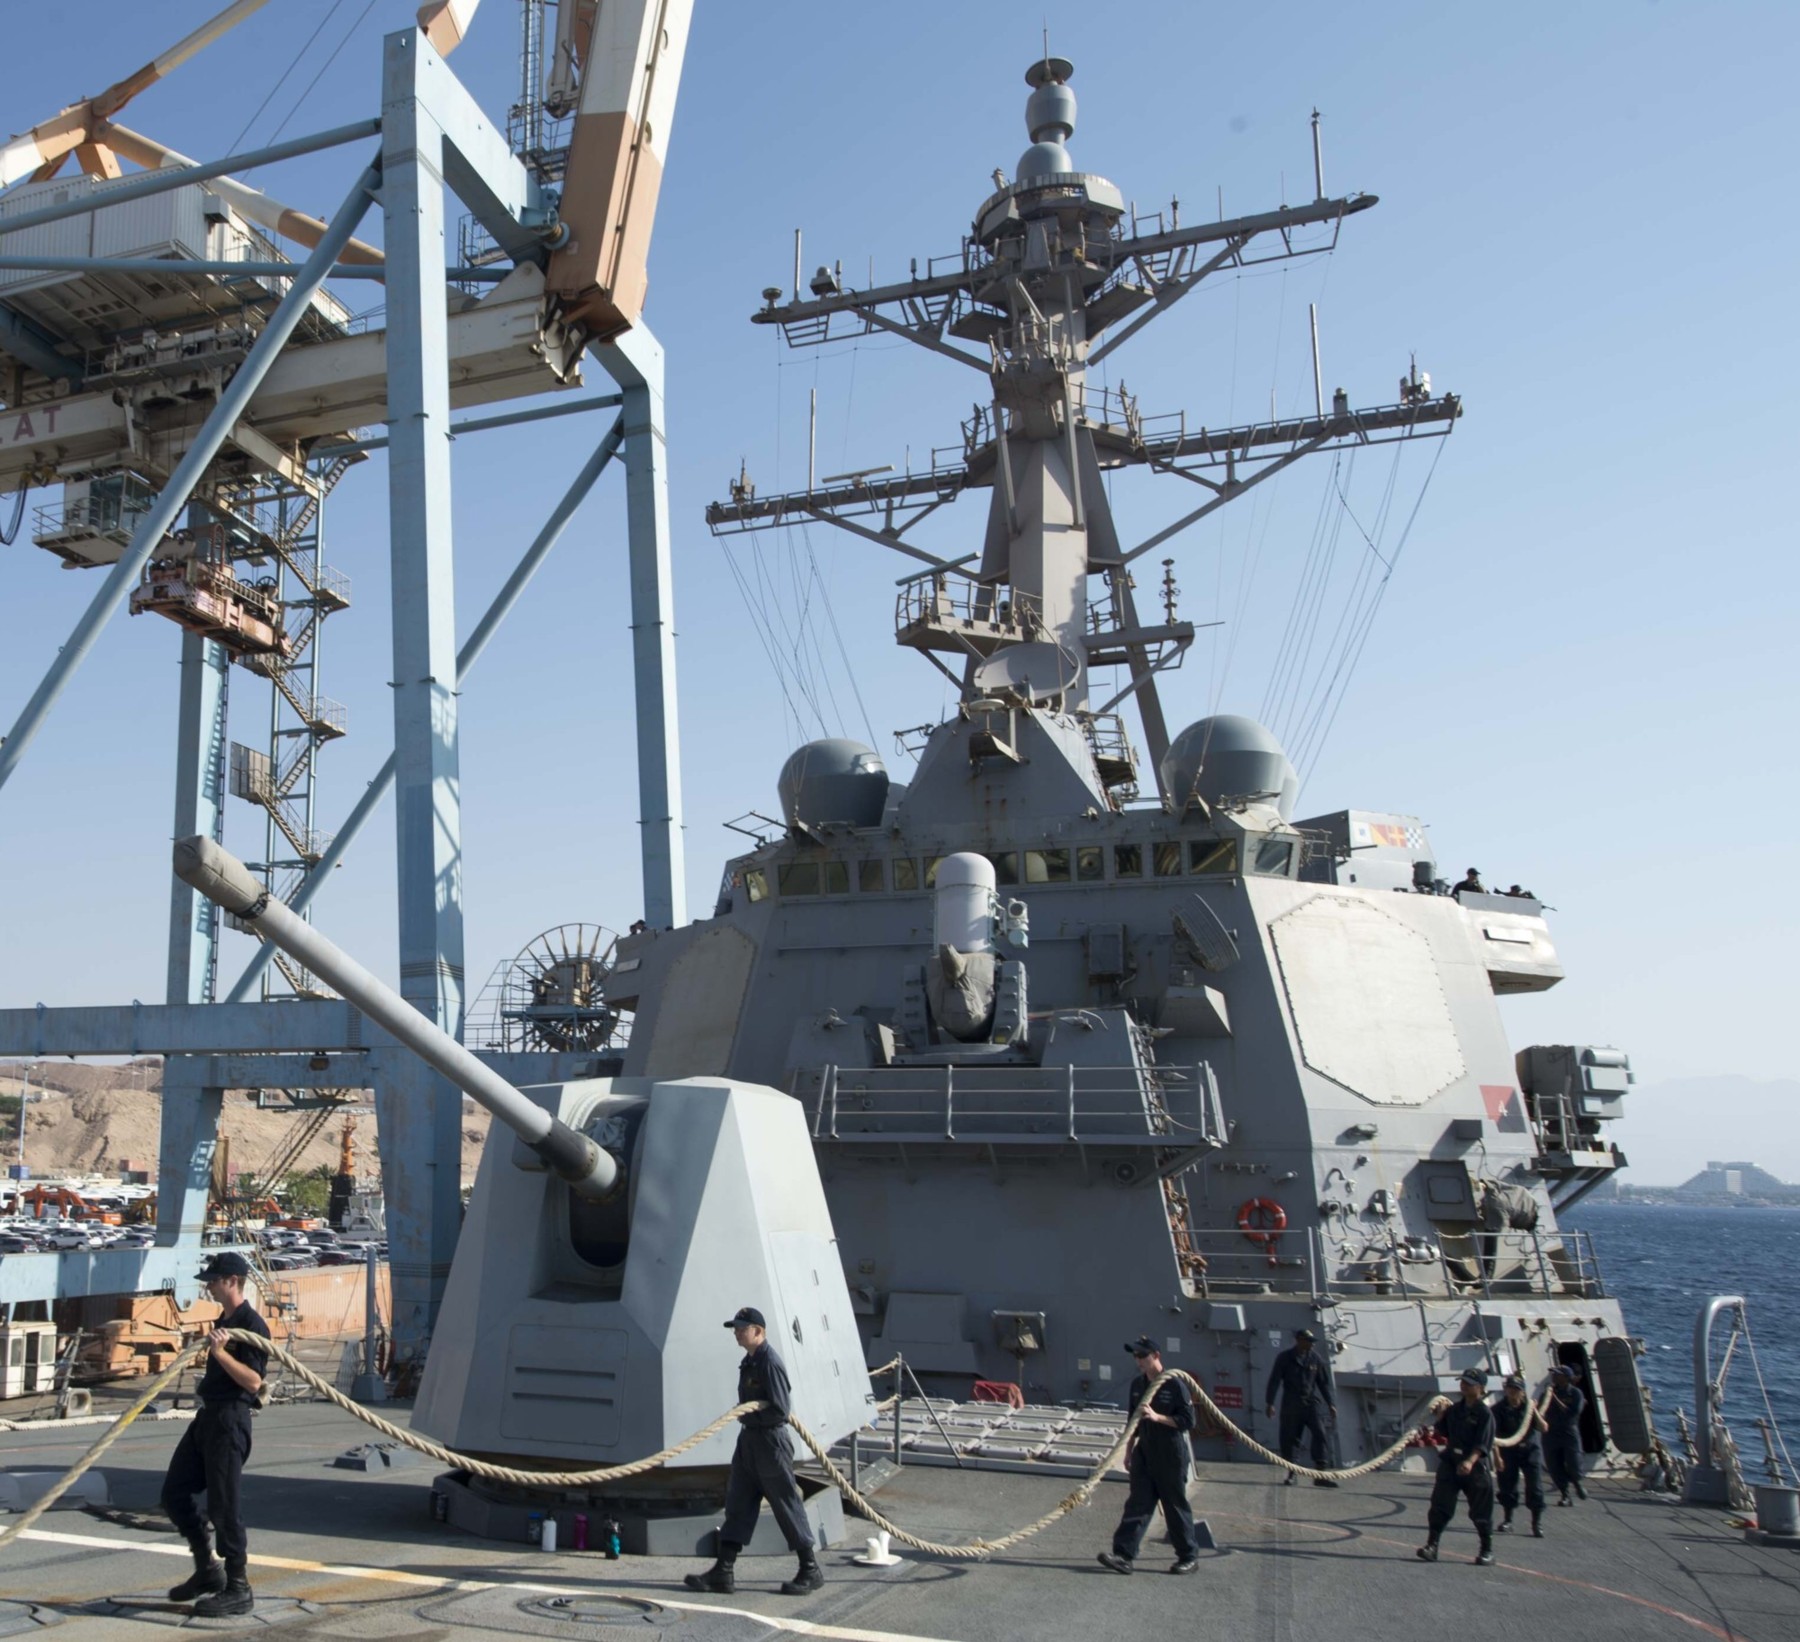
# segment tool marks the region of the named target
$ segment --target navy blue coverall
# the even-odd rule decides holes
[[[1580,1424],[1586,1405],[1586,1398],[1580,1387],[1566,1380],[1554,1389],[1546,1415],[1548,1429],[1544,1444],[1545,1458],[1552,1482],[1567,1503],[1571,1488],[1582,1498],[1587,1498],[1582,1482],[1581,1460],[1583,1449]]]
[[[1492,1457],[1495,1428],[1493,1414],[1485,1401],[1470,1403],[1458,1401],[1445,1410],[1436,1421],[1436,1430],[1445,1442],[1428,1510],[1428,1536],[1434,1546],[1453,1515],[1459,1493],[1466,1498],[1471,1522],[1476,1527],[1483,1550],[1488,1548],[1491,1539],[1494,1492]],[[1475,1465],[1465,1474],[1460,1466],[1472,1455],[1477,1456]]]
[[[160,1500],[177,1529],[199,1556],[205,1541],[205,1524],[197,1500],[204,1491],[218,1555],[230,1570],[242,1571],[247,1561],[247,1536],[242,1517],[240,1492],[242,1471],[251,1451],[251,1423],[255,1400],[210,1356],[197,1388],[198,1412],[171,1457]],[[269,1337],[268,1325],[246,1300],[214,1326],[221,1329],[240,1329]],[[242,1342],[233,1342],[225,1350],[260,1375],[266,1374],[268,1353]]]
[[[1198,1549],[1187,1489],[1190,1450],[1189,1435],[1195,1424],[1194,1410],[1186,1384],[1174,1378],[1156,1390],[1151,1409],[1174,1420],[1173,1427],[1145,1421],[1138,1426],[1128,1467],[1129,1491],[1126,1507],[1113,1537],[1113,1553],[1127,1561],[1135,1560],[1150,1522],[1159,1505],[1178,1561],[1188,1561],[1197,1555]],[[1136,1411],[1150,1384],[1148,1375],[1136,1375],[1128,1393],[1128,1414]]]
[[[1321,1353],[1313,1346],[1303,1353],[1293,1346],[1278,1354],[1271,1369],[1264,1404],[1274,1405],[1280,1390],[1279,1450],[1284,1458],[1291,1458],[1301,1436],[1310,1432],[1312,1468],[1324,1471],[1332,1465],[1335,1403],[1329,1370]]]
[[[797,1553],[809,1552],[814,1548],[801,1495],[794,1475],[792,1442],[785,1422],[791,1409],[791,1382],[781,1358],[766,1341],[744,1355],[739,1367],[738,1402],[764,1400],[770,1407],[740,1416],[740,1432],[728,1475],[725,1519],[719,1531],[720,1545],[742,1547],[750,1542],[762,1501],[766,1499],[789,1547]]]

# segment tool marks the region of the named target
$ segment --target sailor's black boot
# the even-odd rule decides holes
[[[187,1539],[196,1571],[191,1577],[168,1590],[168,1598],[171,1602],[183,1603],[224,1591],[227,1584],[227,1573],[224,1565],[214,1557],[210,1535],[204,1531]]]
[[[254,1597],[247,1578],[247,1565],[240,1560],[225,1564],[226,1580],[223,1589],[195,1603],[193,1612],[196,1617],[225,1617],[247,1615],[254,1610]]]
[[[1505,1508],[1502,1520],[1495,1525],[1495,1531],[1501,1533],[1508,1533],[1512,1531],[1513,1508]]]
[[[733,1543],[721,1542],[717,1559],[711,1567],[703,1572],[687,1575],[684,1579],[684,1586],[692,1591],[725,1594],[735,1594],[735,1563],[740,1547]]]
[[[1419,1559],[1429,1562],[1437,1562],[1439,1555],[1439,1547],[1437,1538],[1433,1537],[1424,1545],[1417,1548],[1415,1554]]]
[[[798,1567],[795,1577],[782,1583],[780,1590],[781,1594],[793,1596],[808,1594],[821,1588],[824,1582],[823,1574],[812,1547],[808,1547],[798,1552]]]
[[[1542,1509],[1531,1511],[1531,1531],[1533,1538],[1545,1538],[1542,1526]]]
[[[1584,1502],[1588,1499],[1588,1495],[1582,1482],[1577,1478],[1573,1484],[1577,1497]]]
[[[1480,1547],[1477,1555],[1473,1560],[1474,1564],[1480,1566],[1488,1566],[1494,1563],[1494,1555],[1490,1538],[1484,1534],[1481,1539]]]

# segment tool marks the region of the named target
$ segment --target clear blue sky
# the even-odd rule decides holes
[[[1075,58],[1081,117],[1072,152],[1146,207],[1178,194],[1188,215],[1257,208],[1310,194],[1309,110],[1325,112],[1327,188],[1380,194],[1331,256],[1207,288],[1109,361],[1145,406],[1220,425],[1311,402],[1305,307],[1320,304],[1326,379],[1358,404],[1390,402],[1409,353],[1465,403],[1302,808],[1377,807],[1423,816],[1445,867],[1528,884],[1549,900],[1570,979],[1507,1008],[1513,1040],[1619,1042],[1647,1080],[1715,1072],[1770,1078],[1789,1072],[1791,875],[1773,834],[1800,808],[1794,773],[1793,268],[1791,87],[1800,17],[1792,6],[1663,4],[1234,8],[1148,3],[1103,30],[1092,6],[917,3],[904,9],[700,3],[688,56],[652,259],[651,321],[667,348],[690,906],[705,913],[741,811],[773,808],[776,770],[818,719],[792,713],[702,510],[746,458],[765,491],[803,479],[807,389],[819,388],[821,472],[901,460],[956,441],[975,380],[900,343],[790,355],[745,321],[761,286],[788,280],[796,225],[812,263],[842,257],[848,278],[902,276],[909,257],[954,252],[996,164],[1010,172],[1024,143],[1022,74],[1047,20],[1053,49]],[[541,927],[579,917],[621,928],[639,912],[621,483],[609,476],[461,698],[470,989]],[[118,617],[0,802],[0,1001],[70,1003],[162,996],[178,634],[158,619]],[[1171,723],[1261,705],[1327,479],[1316,458],[1178,541],[1184,616],[1230,619],[1165,690]],[[199,157],[268,139],[366,3],[344,0],[297,63],[329,0],[280,0],[132,107],[127,122]],[[383,465],[373,460],[346,480],[329,507],[330,557],[353,577],[356,606],[330,623],[325,689],[351,706],[352,736],[324,756],[324,824],[346,811],[391,744]],[[821,627],[823,722],[875,740],[903,780],[890,732],[940,715],[945,695],[926,665],[888,643],[897,562],[819,526],[809,538],[855,668],[855,690]],[[19,130],[135,67],[216,8],[217,0],[93,1],[80,14],[16,7],[0,72],[5,126]],[[458,611],[469,626],[600,430],[562,424],[464,442],[457,477]],[[0,719],[9,724],[96,583],[26,544],[5,550]],[[319,903],[320,923],[392,972],[392,825],[384,816]],[[380,35],[410,22],[412,0],[378,0],[285,129],[291,135],[376,109]],[[489,0],[454,64],[496,115],[514,90],[515,7]],[[253,179],[296,204],[329,215],[357,162],[345,151]],[[1146,534],[1191,504],[1144,475],[1115,482],[1125,531]],[[745,575],[804,575],[809,542],[767,536],[729,548]],[[980,499],[925,526],[924,540],[961,552],[979,543]],[[267,709],[240,671],[233,737],[259,743]],[[1360,466],[1350,500],[1368,519],[1388,478],[1386,457]],[[254,854],[261,815],[233,800],[227,842]],[[1417,497],[1430,449],[1402,461],[1396,509]],[[228,935],[227,981],[249,952]]]

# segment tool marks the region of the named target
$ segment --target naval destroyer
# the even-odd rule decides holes
[[[1118,1401],[1117,1343],[1148,1327],[1252,1431],[1273,1354],[1304,1324],[1330,1344],[1344,1461],[1385,1448],[1469,1365],[1532,1376],[1570,1363],[1589,1389],[1589,1449],[1643,1450],[1649,1438],[1632,1343],[1587,1242],[1557,1215],[1624,1161],[1603,1135],[1631,1080],[1627,1056],[1608,1047],[1508,1045],[1496,998],[1553,986],[1563,975],[1542,905],[1528,897],[1449,892],[1418,817],[1362,808],[1296,819],[1297,774],[1275,737],[1253,720],[1218,713],[1169,734],[1159,686],[1196,640],[1171,588],[1145,599],[1142,555],[1307,454],[1447,436],[1463,404],[1411,368],[1395,402],[1362,408],[1320,386],[1315,414],[1230,428],[1145,413],[1123,389],[1095,386],[1093,368],[1210,276],[1329,250],[1373,196],[1325,194],[1314,123],[1316,200],[1248,216],[1184,224],[1176,207],[1145,217],[1069,152],[1077,113],[1068,60],[1047,55],[1028,70],[1027,147],[1010,181],[998,170],[958,248],[893,285],[858,290],[821,266],[804,292],[769,289],[754,319],[799,348],[886,332],[981,371],[990,390],[947,457],[760,496],[746,470],[707,514],[717,535],[823,520],[909,557],[893,614],[895,638],[956,687],[955,711],[922,735],[913,779],[897,783],[871,747],[839,738],[804,744],[780,768],[781,821],[726,867],[712,917],[622,941],[604,995],[629,1028],[622,1073],[653,1079],[722,1074],[783,1089],[804,1108],[870,1362],[900,1354],[933,1390],[962,1396],[976,1379],[1016,1385],[1028,1403]],[[1193,512],[1139,544],[1115,528],[1106,477],[1133,468],[1189,480]],[[918,544],[911,526],[970,492],[986,493],[986,523],[948,558]],[[1215,1429],[1200,1453],[1232,1451]]]

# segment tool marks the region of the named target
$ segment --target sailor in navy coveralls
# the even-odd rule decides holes
[[[1489,1565],[1494,1561],[1491,1544],[1494,1491],[1493,1469],[1494,1415],[1485,1399],[1486,1372],[1472,1367],[1460,1375],[1461,1400],[1446,1407],[1436,1421],[1436,1430],[1444,1445],[1428,1511],[1428,1541],[1415,1552],[1421,1560],[1437,1561],[1441,1534],[1453,1516],[1459,1492],[1467,1499],[1470,1518],[1479,1535],[1478,1565]]]
[[[765,1316],[753,1307],[743,1307],[724,1326],[731,1329],[745,1354],[739,1366],[738,1402],[763,1401],[768,1407],[740,1416],[740,1433],[729,1471],[725,1519],[719,1531],[718,1557],[711,1569],[684,1577],[687,1588],[728,1594],[735,1590],[735,1561],[752,1536],[761,1504],[765,1498],[789,1546],[798,1555],[798,1573],[780,1587],[783,1594],[800,1595],[819,1589],[823,1582],[793,1466],[793,1447],[786,1423],[791,1409],[791,1386],[784,1363],[767,1340]]]
[[[1266,1392],[1266,1413],[1275,1417],[1277,1392],[1280,1396],[1279,1448],[1283,1458],[1291,1459],[1302,1435],[1310,1432],[1312,1469],[1324,1471],[1334,1464],[1335,1400],[1329,1369],[1323,1356],[1314,1349],[1315,1333],[1304,1325],[1294,1331],[1295,1345],[1278,1354],[1271,1369]],[[1314,1478],[1315,1487],[1335,1488],[1339,1484],[1330,1478]],[[1288,1470],[1283,1481],[1290,1486],[1298,1479]]]
[[[1545,1461],[1553,1484],[1559,1492],[1558,1505],[1567,1507],[1574,1503],[1570,1496],[1571,1489],[1583,1500],[1587,1498],[1582,1479],[1582,1451],[1581,1419],[1586,1407],[1586,1397],[1578,1385],[1576,1371],[1564,1364],[1553,1369],[1552,1395],[1546,1412],[1547,1432],[1544,1441]]]
[[[1524,1427],[1525,1435],[1510,1446],[1495,1446],[1497,1495],[1504,1514],[1496,1531],[1509,1532],[1519,1500],[1521,1478],[1530,1515],[1532,1537],[1543,1538],[1542,1517],[1546,1502],[1543,1484],[1543,1454],[1540,1433],[1545,1427],[1544,1417],[1528,1399],[1524,1377],[1516,1373],[1506,1376],[1503,1400],[1493,1406],[1497,1439],[1511,1439]]]
[[[1100,1553],[1099,1562],[1116,1572],[1130,1575],[1149,1523],[1160,1504],[1176,1558],[1170,1572],[1179,1575],[1193,1572],[1199,1566],[1193,1518],[1187,1495],[1190,1452],[1188,1435],[1196,1421],[1187,1385],[1174,1378],[1156,1390],[1125,1455],[1129,1492],[1126,1506],[1114,1536],[1112,1550]],[[1128,1412],[1135,1412],[1164,1366],[1158,1347],[1145,1335],[1123,1348],[1132,1354],[1139,1371],[1129,1389]]]
[[[200,1409],[173,1454],[162,1489],[162,1505],[193,1553],[195,1574],[169,1591],[171,1602],[195,1601],[194,1614],[204,1617],[236,1616],[253,1612],[253,1595],[247,1579],[247,1539],[239,1501],[242,1470],[251,1450],[251,1419],[267,1365],[267,1353],[246,1343],[227,1340],[224,1329],[245,1330],[268,1339],[268,1325],[244,1297],[244,1285],[252,1270],[243,1255],[228,1250],[210,1257],[199,1274],[210,1297],[224,1308],[211,1338],[206,1368],[196,1390]],[[204,1491],[212,1533],[196,1501]],[[213,1555],[213,1534],[222,1563]]]

